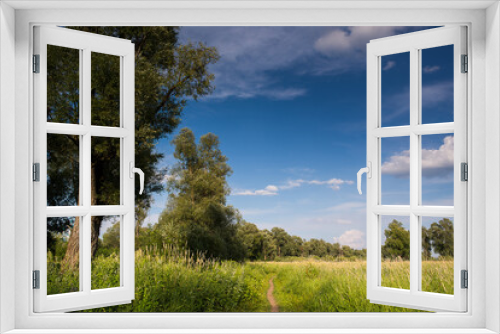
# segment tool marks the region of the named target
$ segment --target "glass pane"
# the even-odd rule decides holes
[[[99,231],[99,236],[97,248],[92,259],[92,267],[91,286],[92,290],[116,287],[120,287],[120,241],[121,237],[120,224],[120,216],[95,216],[91,218],[93,226],[100,226]]]
[[[50,45],[47,45],[47,121],[51,122],[79,124],[79,85],[80,81],[79,74],[79,58],[80,50]]]
[[[120,146],[121,138],[92,137],[91,143],[92,165],[91,175],[92,177],[92,197],[91,201],[92,205],[120,205]]]
[[[410,199],[409,188],[410,184],[409,176],[410,174],[410,144],[409,137],[390,137],[390,138],[381,138],[381,204],[386,205],[410,205]]]
[[[421,140],[422,147],[421,152],[422,178],[422,205],[454,206],[454,135],[452,134],[439,134],[437,135],[422,135]]]
[[[47,294],[49,295],[76,292],[80,290],[79,285],[79,225],[80,217],[58,217],[47,219]]]
[[[425,124],[429,123],[454,122],[454,60],[453,62],[454,49],[453,45],[439,47],[421,50],[422,64],[422,71],[421,75],[422,85],[422,123]]]
[[[79,205],[80,182],[79,181],[80,174],[79,173],[79,152],[80,140],[79,136],[71,135],[47,134],[47,206],[72,206]]]
[[[118,127],[120,126],[120,57],[117,56],[93,52],[91,54],[91,103],[92,125]]]
[[[382,56],[381,61],[381,126],[385,127],[392,126],[401,126],[410,124],[410,93],[409,89],[410,79],[410,52],[404,52],[404,53]]]
[[[404,289],[410,289],[410,220],[408,216],[380,216],[381,236],[381,286]]]
[[[454,226],[452,217],[421,217],[422,235],[422,291],[449,294],[454,294]]]

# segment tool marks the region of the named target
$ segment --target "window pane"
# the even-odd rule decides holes
[[[381,236],[381,286],[404,289],[410,289],[410,284],[410,220],[408,216],[380,216]]]
[[[72,206],[79,205],[80,181],[79,166],[80,160],[79,152],[80,140],[79,136],[71,135],[47,134],[47,206]]]
[[[422,123],[425,124],[429,123],[454,122],[454,65],[453,56],[454,54],[453,45],[450,45],[421,50],[422,60],[422,71],[421,75],[422,85]]]
[[[92,169],[91,173],[92,179],[92,205],[120,205],[121,200],[120,195],[120,138],[92,137],[91,143],[92,147]]]
[[[94,216],[92,219],[92,224],[100,226],[100,232],[97,251],[92,258],[92,269],[91,286],[92,290],[116,287],[120,287],[120,241],[121,237],[120,224],[120,216]]]
[[[47,121],[51,122],[79,124],[79,85],[80,81],[79,74],[79,58],[80,50],[50,45],[47,45]]]
[[[79,225],[80,217],[57,217],[47,219],[47,294],[49,295],[66,293],[79,291]],[[66,256],[69,247],[74,253],[70,251],[71,254],[78,254],[75,256]]]
[[[381,126],[385,127],[392,126],[398,126],[409,125],[410,121],[410,93],[409,89],[410,77],[410,52],[404,52],[404,53],[382,56],[381,61]]]
[[[120,126],[120,57],[101,53],[91,52],[91,59],[92,67],[91,80],[92,89],[91,92],[91,101],[92,125],[118,127]]]
[[[422,147],[421,151],[422,185],[422,205],[435,205],[454,206],[454,135],[452,134],[440,134],[438,135],[423,135],[421,138]]]
[[[409,205],[410,201],[409,189],[410,161],[410,144],[409,137],[391,137],[391,138],[381,138],[381,159],[382,163],[381,168],[381,204],[386,205]]]
[[[422,291],[449,294],[454,294],[454,226],[452,217],[421,217],[422,235]]]

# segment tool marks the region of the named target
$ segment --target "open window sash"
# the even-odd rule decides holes
[[[367,298],[373,303],[433,311],[452,311],[463,312],[467,310],[467,290],[461,287],[461,271],[467,269],[467,182],[461,181],[461,163],[467,163],[466,113],[467,105],[467,75],[462,63],[463,55],[467,55],[466,34],[466,27],[455,26],[438,28],[374,40],[367,45],[367,160],[371,177],[367,178]],[[454,233],[454,245],[453,294],[431,293],[422,290],[422,217],[453,217]],[[422,124],[422,50],[453,45],[453,106],[454,121],[446,123]],[[422,205],[421,140],[423,135],[454,133],[453,192],[455,206],[430,206]],[[382,254],[381,250],[383,234],[381,216],[409,216],[410,248],[410,286],[408,290],[382,286]],[[382,105],[381,101],[383,64],[381,60],[383,56],[397,54],[409,51],[410,70],[409,97],[410,120],[407,126],[382,127]],[[382,205],[381,196],[382,165],[381,145],[382,139],[391,137],[407,137],[409,141],[409,186],[410,190],[409,205]]]
[[[61,28],[41,26],[34,28],[34,62],[33,66],[34,100],[34,165],[38,170],[38,182],[33,182],[34,200],[34,261],[33,265],[34,285],[34,312],[63,312],[129,303],[134,299],[134,173],[134,44],[127,40]],[[48,231],[47,218],[79,217],[79,257],[74,286],[63,293],[48,291],[48,247],[47,243]],[[52,106],[48,106],[48,47],[59,47],[69,49],[77,53],[73,59],[78,72],[74,91],[78,96],[76,109],[79,115],[78,120],[71,124],[67,122],[48,121],[47,110]],[[60,206],[48,206],[47,197],[48,173],[48,156],[47,139],[49,135],[60,135],[77,138],[76,150],[78,158],[78,203]],[[92,235],[91,223],[92,216],[107,216],[118,217],[119,223],[119,280],[110,288],[93,286],[92,278]],[[118,205],[92,205],[92,193],[91,179],[93,138],[113,139],[119,146],[118,162],[119,168],[119,196]],[[113,126],[92,125],[92,109],[92,75],[94,70],[91,65],[93,53],[113,56],[115,60],[116,77],[115,84],[119,89],[119,102],[115,103],[118,120]],[[65,94],[64,89],[56,94]]]

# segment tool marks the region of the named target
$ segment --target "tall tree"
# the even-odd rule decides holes
[[[394,219],[388,226],[388,228],[384,232],[385,238],[385,243],[382,247],[382,256],[385,258],[395,258],[400,257],[405,260],[408,260],[410,257],[410,236],[409,231],[404,228],[402,223]]]
[[[171,134],[180,122],[182,112],[189,100],[195,100],[212,92],[214,76],[208,67],[219,59],[218,51],[201,43],[180,45],[178,41],[178,27],[74,27],[73,29],[132,40],[135,45],[135,87],[136,163],[146,174],[144,195],[136,195],[136,206],[148,211],[152,200],[152,194],[163,190],[160,163],[164,155],[156,150],[157,141]],[[79,123],[79,80],[78,51],[52,46],[48,51],[48,102],[47,119],[52,122]],[[92,125],[118,126],[119,122],[118,110],[119,100],[119,61],[116,57],[92,53]],[[60,155],[56,169],[48,180],[48,205],[76,205],[80,202],[77,163],[79,144],[78,138],[73,136],[55,135],[50,139],[53,147],[62,149],[52,151],[52,156]],[[93,141],[92,158],[92,205],[116,203],[119,198],[119,141],[97,138]],[[75,219],[65,258],[70,264],[78,261],[79,243],[79,220]],[[97,253],[98,239],[103,217],[92,217],[92,254]],[[61,224],[69,225],[69,220],[49,220],[47,229],[62,229]]]
[[[178,160],[171,172],[168,183],[170,192],[167,207],[161,215],[157,227],[168,242],[174,243],[181,247],[185,247],[192,251],[200,251],[211,257],[224,259],[228,258],[238,260],[242,259],[244,255],[244,250],[237,237],[237,227],[238,213],[234,208],[226,204],[226,197],[231,193],[226,179],[232,172],[227,159],[220,150],[218,137],[210,133],[202,136],[197,145],[193,132],[185,127],[172,142],[175,146],[174,157]]]
[[[454,229],[453,222],[446,217],[438,222],[433,222],[430,227],[431,236],[432,244],[434,251],[442,256],[453,257],[454,251]]]

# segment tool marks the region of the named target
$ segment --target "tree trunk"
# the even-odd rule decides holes
[[[80,237],[80,217],[76,217],[74,225],[73,230],[68,241],[68,245],[65,256],[63,261],[68,264],[69,268],[74,268],[79,262],[79,255],[80,247],[79,243]],[[98,242],[100,230],[102,223],[103,217],[97,216],[93,216],[91,219],[91,254],[93,258],[98,250]],[[95,170],[93,166],[91,169],[91,205],[97,205],[96,194],[96,183]],[[80,205],[80,200],[78,202]]]
[[[69,238],[68,243],[67,249],[64,258],[62,262],[72,269],[78,267],[79,263],[79,249],[80,227],[80,217],[76,217],[72,231]]]

